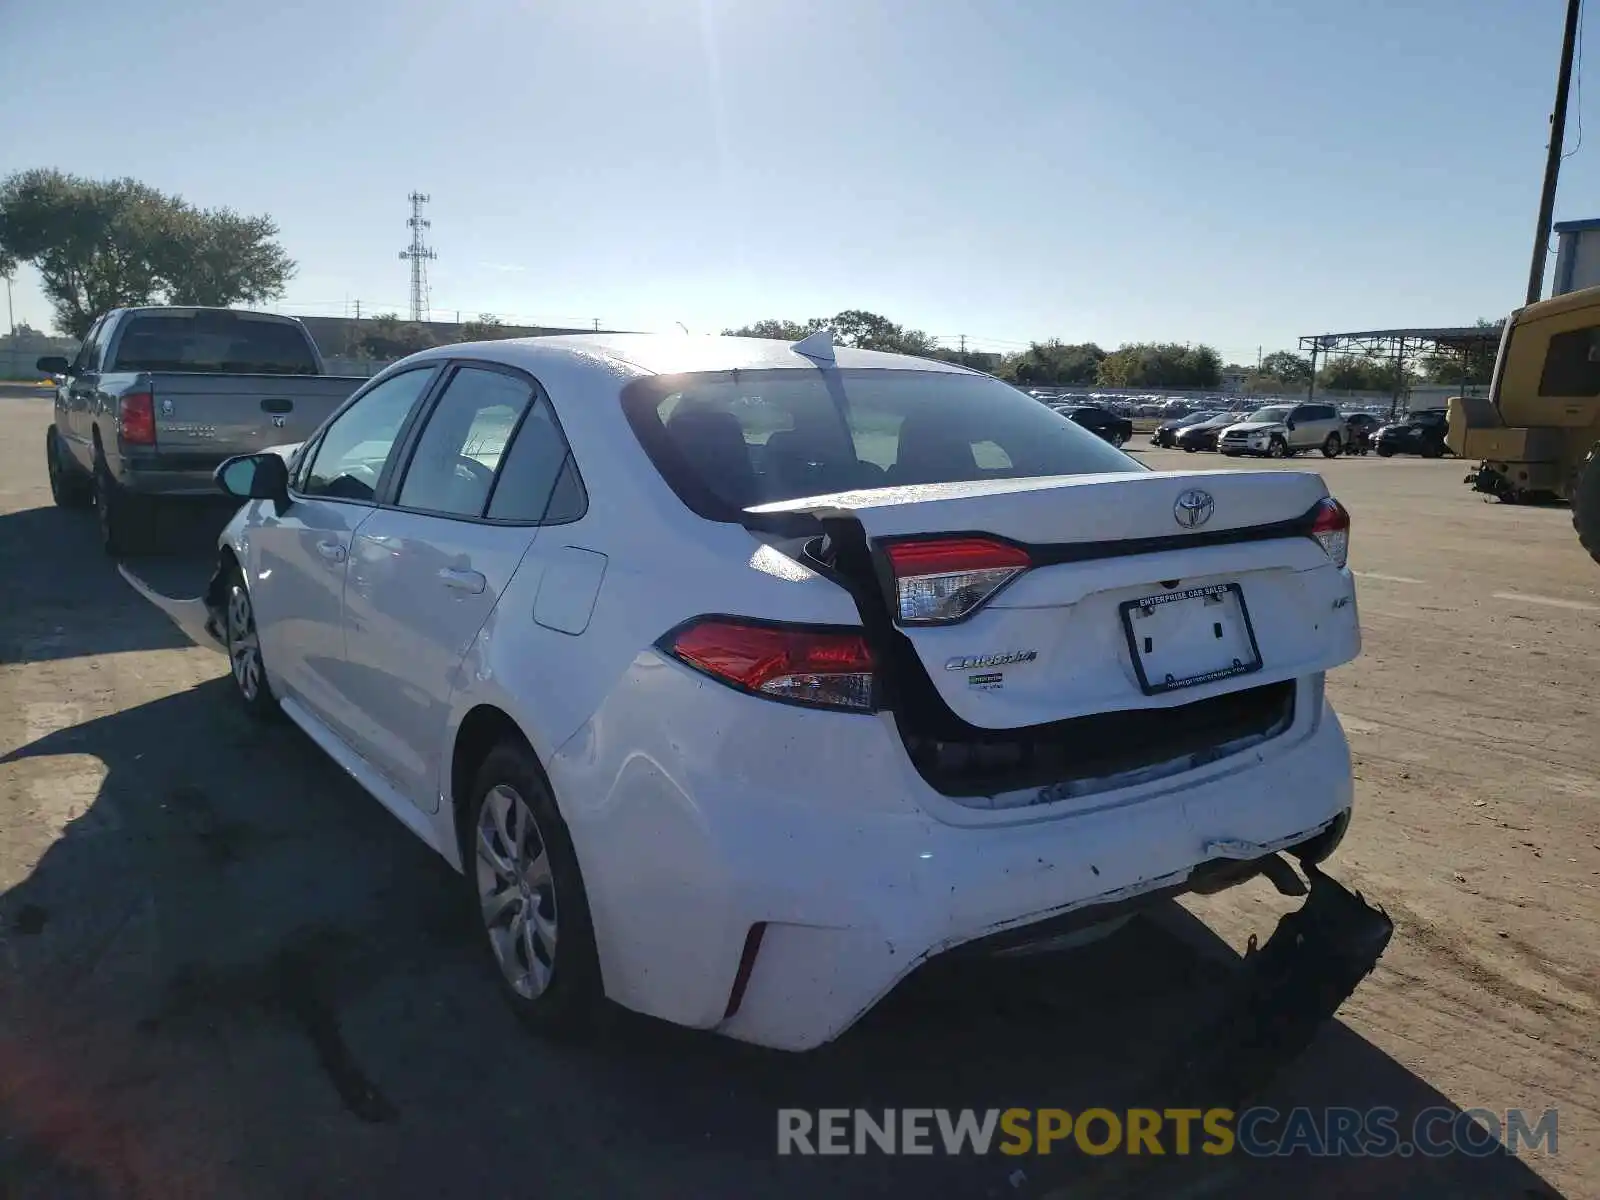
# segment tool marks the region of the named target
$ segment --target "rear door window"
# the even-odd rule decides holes
[[[208,372],[304,375],[317,374],[318,366],[307,336],[296,324],[249,314],[210,310],[179,311],[172,313],[140,313],[128,318],[117,344],[114,371]]]
[[[465,366],[455,370],[426,420],[396,500],[400,507],[453,516],[479,518],[484,512],[510,438],[533,395],[532,384],[524,378],[494,370]]]
[[[754,505],[840,491],[893,486],[1143,470],[1140,465],[1087,430],[1012,387],[988,377],[962,373],[862,369],[841,371],[781,370],[656,377],[630,384],[622,400],[631,425],[661,474],[693,510],[716,519],[737,520],[737,510]]]

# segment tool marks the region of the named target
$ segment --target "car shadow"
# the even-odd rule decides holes
[[[1070,1149],[1045,1157],[779,1157],[778,1108],[1164,1107],[1172,1098],[1149,1093],[1175,1048],[1206,1025],[1240,968],[1235,953],[1175,906],[1078,952],[1019,958],[934,961],[917,972],[843,1038],[809,1055],[777,1054],[617,1012],[586,1043],[554,1044],[524,1030],[499,1000],[463,882],[287,723],[258,725],[235,705],[226,676],[131,708],[43,733],[0,758],[7,783],[32,800],[8,837],[39,845],[34,868],[0,897],[0,1194],[8,1197],[449,1195],[682,1197],[737,1196],[1266,1196],[1555,1197],[1531,1166],[1512,1158],[1098,1158]],[[1337,1020],[1259,1098],[1272,1105],[1389,1105],[1404,1114],[1452,1102]]]
[[[140,602],[118,574],[116,562],[101,551],[93,513],[49,506],[0,514],[0,574],[5,596],[5,623],[0,628],[0,663],[34,663],[101,654],[185,647],[192,643],[156,610]],[[214,564],[216,539],[237,506],[204,501],[163,507],[153,544],[161,552],[123,561],[166,596],[199,596]]]

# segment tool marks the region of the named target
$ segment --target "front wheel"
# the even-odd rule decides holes
[[[92,502],[92,488],[89,481],[82,476],[81,469],[70,463],[62,445],[56,428],[52,425],[46,429],[46,459],[49,484],[53,502],[59,507],[76,509],[85,507]]]
[[[476,900],[481,926],[501,978],[503,993],[517,1015],[534,1030],[556,1034],[580,1033],[590,1025],[604,1002],[593,929],[582,879],[570,836],[542,771],[530,750],[520,742],[508,740],[490,752],[477,774],[469,802],[464,867]]]
[[[1188,453],[1195,453],[1198,448],[1194,445],[1190,444],[1186,444],[1181,448]]]
[[[1337,458],[1342,450],[1341,440],[1337,433],[1330,433],[1322,445],[1321,450],[1325,458]]]
[[[224,636],[237,694],[247,713],[258,720],[277,716],[280,710],[266,677],[252,600],[242,573],[236,566],[227,585]]]
[[[1420,451],[1422,457],[1430,459],[1437,459],[1442,457],[1444,453],[1444,448],[1442,444],[1429,442],[1423,445]]]
[[[1596,562],[1600,564],[1600,443],[1597,443],[1589,452],[1580,468],[1571,498],[1572,522],[1581,544]]]
[[[1395,450],[1391,446],[1379,445],[1376,449],[1377,456],[1386,458],[1391,457],[1395,454]]]
[[[1279,459],[1288,458],[1290,451],[1287,443],[1282,437],[1275,437],[1270,440],[1268,453],[1271,458]]]

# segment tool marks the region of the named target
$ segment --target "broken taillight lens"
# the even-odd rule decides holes
[[[684,663],[728,685],[750,693],[814,707],[868,711],[874,709],[874,663],[861,632],[808,626],[761,623],[726,617],[704,617],[679,628],[662,640],[661,649]]]
[[[1343,568],[1347,564],[1351,521],[1348,511],[1336,500],[1331,497],[1324,497],[1318,504],[1310,532],[1337,567]]]
[[[1011,543],[987,537],[967,536],[891,543],[883,548],[895,579],[898,620],[903,624],[936,624],[957,621],[977,611],[1003,587],[1032,566],[1028,551]]]

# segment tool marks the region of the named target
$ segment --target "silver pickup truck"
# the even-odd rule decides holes
[[[228,457],[306,439],[365,379],[327,374],[314,341],[298,320],[273,314],[195,307],[143,307],[112,310],[97,320],[72,363],[56,356],[38,359],[39,371],[66,377],[58,386],[46,450],[52,496],[61,507],[95,507],[104,549],[120,556],[150,547],[157,504],[169,498],[218,496],[212,471]]]

